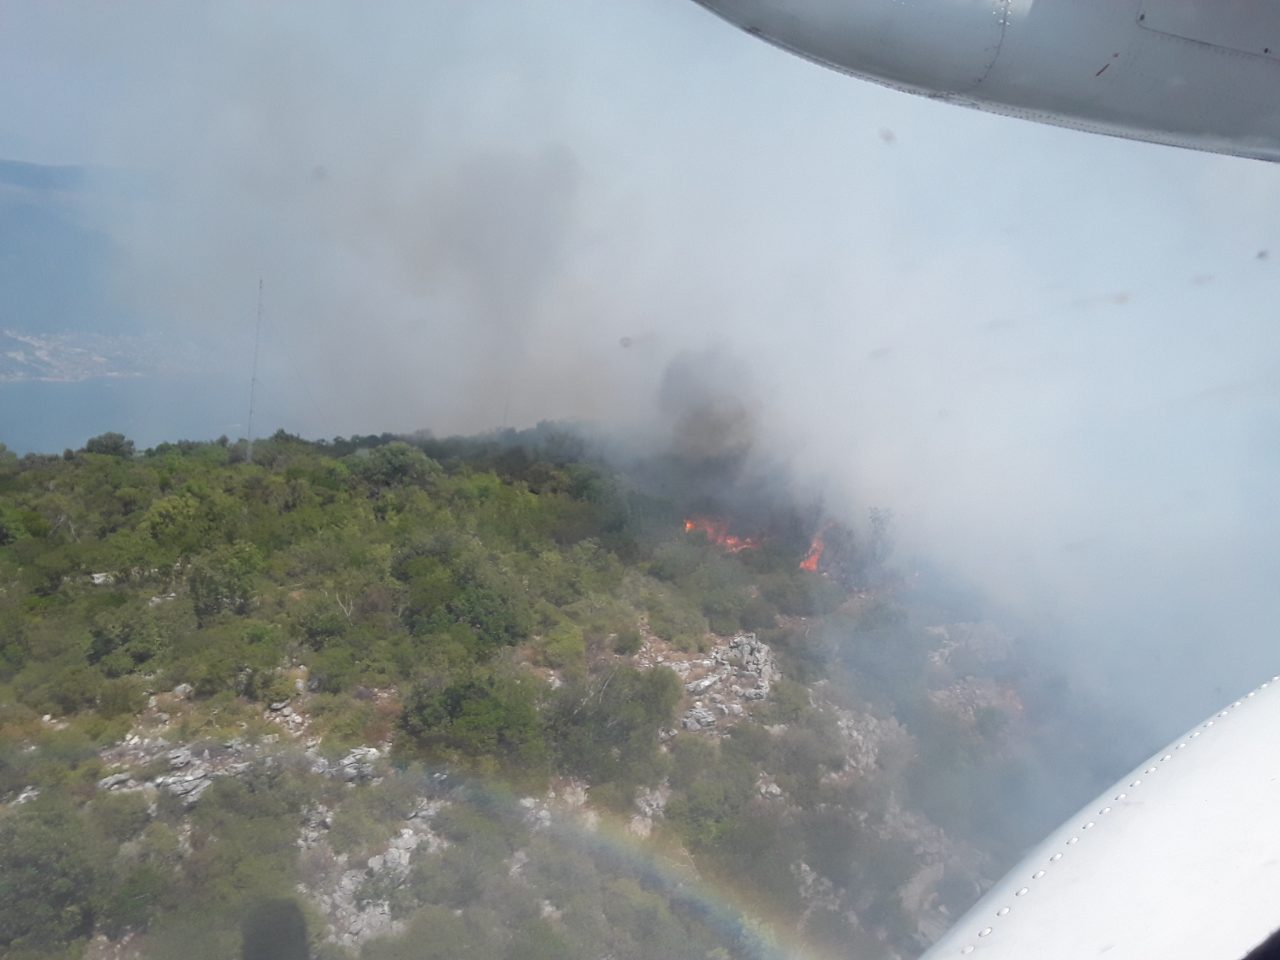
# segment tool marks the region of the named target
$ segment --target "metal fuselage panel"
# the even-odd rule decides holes
[[[1111,135],[1275,161],[1280,159],[1280,37],[1272,47],[1272,36],[1280,33],[1280,5],[1268,0],[1195,0],[1129,0],[698,0],[703,5],[751,33],[802,56],[841,71],[910,92],[994,112]]]

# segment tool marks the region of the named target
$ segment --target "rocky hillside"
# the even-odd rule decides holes
[[[974,899],[1018,841],[1000,828],[1062,695],[1036,678],[1007,634],[951,610],[886,565],[884,514],[860,530],[761,496],[696,503],[591,460],[577,439],[547,428],[527,435],[408,444],[383,437],[313,445],[281,434],[247,452],[231,444],[179,444],[139,453],[111,434],[61,458],[0,456],[0,950],[17,957],[233,957],[247,916],[265,902],[297,905],[315,957],[774,957],[801,946],[815,955],[913,957]],[[731,511],[707,522],[708,506]]]

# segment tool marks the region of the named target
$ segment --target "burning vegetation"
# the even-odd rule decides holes
[[[737,536],[730,533],[727,521],[717,518],[696,517],[684,520],[685,533],[701,532],[709,541],[728,553],[736,554],[746,550],[754,550],[760,548],[760,541],[755,538]]]
[[[691,517],[684,520],[684,529],[686,533],[702,533],[709,543],[713,544],[728,554],[736,554],[749,550],[756,550],[760,548],[764,538],[740,536],[730,532],[729,522],[723,518],[707,517]],[[813,535],[808,550],[798,565],[799,569],[809,572],[817,572],[826,548],[824,536],[830,528],[828,524]]]
[[[826,528],[822,529],[813,536],[808,552],[798,565],[800,569],[810,572],[816,572],[825,550],[825,544],[823,538]]]

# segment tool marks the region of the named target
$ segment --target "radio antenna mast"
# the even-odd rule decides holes
[[[252,463],[253,457],[253,420],[255,404],[262,314],[263,281],[260,277],[258,289],[255,337],[250,389],[250,397],[248,418],[246,462]]]

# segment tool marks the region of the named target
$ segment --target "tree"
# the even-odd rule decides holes
[[[456,678],[446,683],[431,682],[421,683],[412,690],[401,718],[401,727],[428,753],[458,754],[464,757],[489,757],[531,766],[545,756],[545,745],[537,711],[535,681],[529,677],[514,677],[478,669],[469,675]]]
[[[188,579],[195,615],[202,626],[222,612],[241,614],[247,613],[252,599],[253,578],[262,567],[262,556],[252,544],[239,542],[217,549],[195,561]]]
[[[102,891],[103,870],[98,852],[81,820],[69,805],[40,799],[0,819],[0,948],[56,948],[91,932]]]
[[[132,458],[135,452],[134,443],[122,434],[114,432],[107,432],[89,439],[86,443],[84,450],[88,453],[119,457],[126,459]]]
[[[532,629],[532,618],[527,601],[513,579],[505,577],[495,571],[482,571],[462,578],[461,590],[447,605],[447,610],[454,620],[472,626],[490,645],[514,645],[527,637]]]
[[[355,462],[360,476],[374,487],[385,487],[412,485],[422,485],[442,474],[440,465],[415,448],[403,442],[395,442],[376,448],[357,458]]]
[[[149,609],[141,612],[130,609],[112,609],[96,615],[90,629],[90,641],[87,656],[90,663],[98,664],[108,676],[117,677],[131,672],[154,657],[163,647],[164,641],[154,615]]]

